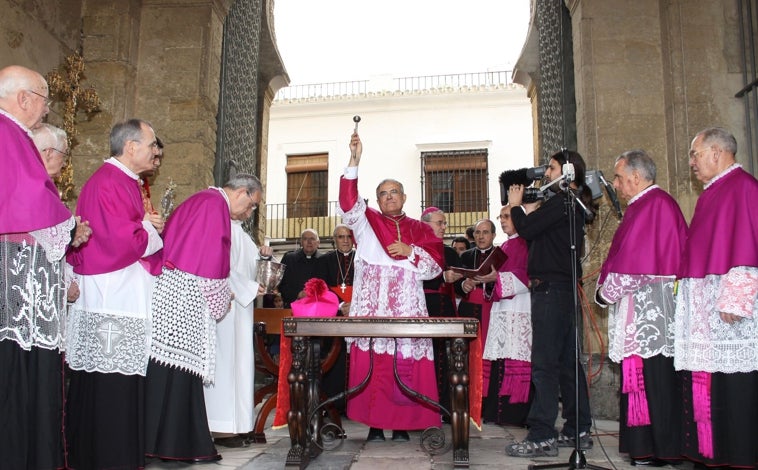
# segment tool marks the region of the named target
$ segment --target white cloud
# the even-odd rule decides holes
[[[510,69],[517,59],[524,42],[529,20],[529,0],[276,0],[274,13],[277,44],[293,85],[337,81],[363,80],[375,75],[407,76],[464,73]]]

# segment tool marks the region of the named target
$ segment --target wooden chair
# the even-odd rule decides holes
[[[270,334],[281,335],[282,318],[292,317],[292,309],[262,308],[255,308],[254,313],[254,346],[259,355],[260,361],[256,361],[255,370],[274,380],[270,383],[254,391],[254,406],[264,402],[256,418],[251,438],[253,442],[266,443],[264,428],[269,415],[276,407],[278,394],[279,366],[279,361],[274,359],[270,354],[265,344],[266,335]]]

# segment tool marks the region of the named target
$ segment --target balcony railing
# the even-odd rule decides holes
[[[415,92],[429,90],[475,88],[490,86],[509,86],[513,84],[510,78],[512,71],[493,71],[489,72],[418,76],[392,78],[392,85],[365,80],[296,85],[283,88],[276,93],[275,101],[284,100],[296,100],[310,98],[324,98],[344,96],[353,96],[365,94],[370,91]]]
[[[273,241],[292,242],[300,238],[302,231],[309,228],[316,230],[322,239],[331,239],[332,234],[335,226],[341,223],[341,217],[338,213],[338,201],[329,201],[325,209],[306,208],[299,204],[266,204],[265,236]],[[474,224],[477,220],[489,217],[485,211],[475,211],[473,212],[458,212],[446,214],[448,223],[447,230],[447,235],[461,234],[465,233],[466,228]],[[321,214],[319,215],[304,215],[306,214]]]

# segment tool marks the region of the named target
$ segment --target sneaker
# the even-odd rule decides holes
[[[589,450],[593,448],[594,443],[591,437],[590,433],[585,431],[580,433],[580,450]],[[557,441],[558,447],[575,448],[575,442],[574,437],[569,437],[562,433],[560,433]]]
[[[555,438],[551,438],[546,440],[536,442],[527,440],[510,444],[506,446],[505,451],[507,455],[514,457],[523,457],[527,458],[544,456],[551,457],[558,456],[559,452],[558,446]]]

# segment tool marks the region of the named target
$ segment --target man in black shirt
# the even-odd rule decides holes
[[[522,185],[512,185],[508,192],[509,203],[514,206],[511,215],[513,223],[520,236],[529,242],[528,273],[530,280],[533,337],[532,350],[532,381],[534,388],[534,397],[527,421],[529,432],[525,440],[506,446],[506,454],[517,457],[558,456],[559,447],[575,447],[574,439],[579,436],[581,449],[592,448],[592,440],[589,434],[591,423],[587,385],[583,366],[578,364],[579,378],[575,373],[575,311],[572,263],[575,263],[577,279],[581,278],[581,266],[578,255],[573,259],[569,217],[575,217],[575,247],[582,247],[584,240],[584,209],[577,203],[575,213],[570,214],[566,201],[570,196],[562,189],[542,204],[532,203],[521,205],[524,189]],[[585,164],[579,153],[565,150],[551,156],[545,178],[549,180],[564,179],[561,183],[552,186],[566,185],[562,167],[569,162],[575,167],[575,178],[568,186],[588,208],[592,198],[584,184]],[[560,433],[555,430],[555,423],[558,413],[559,395],[563,406],[562,415],[566,420]],[[578,411],[576,405],[575,380],[578,380],[579,390]],[[578,412],[579,429],[576,428]]]
[[[283,257],[281,262],[286,265],[285,271],[281,282],[278,288],[282,295],[284,302],[284,307],[289,308],[291,303],[297,299],[305,284],[309,279],[316,276],[317,259],[320,254],[318,250],[320,242],[318,233],[313,229],[308,228],[303,231],[301,235],[300,242],[301,248],[287,253]]]

